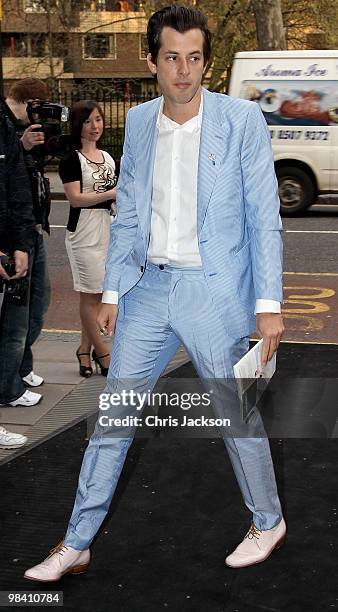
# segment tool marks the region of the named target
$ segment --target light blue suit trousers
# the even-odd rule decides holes
[[[210,295],[203,270],[198,268],[177,268],[167,265],[162,270],[152,264],[147,264],[146,270],[137,284],[121,298],[106,392],[121,392],[127,381],[137,392],[146,391],[152,388],[181,344],[185,347],[201,379],[233,379],[233,365],[248,351],[248,338],[234,339],[226,334],[223,323]],[[65,544],[79,550],[88,548],[107,513],[129,448],[134,434],[129,428],[118,438],[112,427],[111,431],[97,423],[84,455],[75,502],[65,538]],[[245,503],[253,515],[253,520],[257,528],[263,530],[270,529],[279,523],[282,516],[268,440],[263,437],[223,437]]]

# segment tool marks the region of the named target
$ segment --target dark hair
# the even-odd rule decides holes
[[[161,34],[164,27],[170,27],[181,33],[183,33],[195,28],[200,29],[204,37],[203,52],[204,66],[209,62],[211,51],[211,33],[208,28],[207,17],[200,11],[193,7],[187,7],[175,4],[159,10],[152,15],[148,21],[147,36],[149,51],[151,55],[153,63],[156,63],[159,50],[161,46]]]
[[[35,78],[26,78],[16,82],[11,86],[9,90],[8,97],[13,99],[18,103],[23,103],[30,99],[38,99],[46,101],[49,97],[49,91],[48,87],[44,82],[39,79]]]
[[[81,136],[82,128],[84,123],[89,117],[93,110],[97,109],[103,120],[103,131],[102,135],[103,137],[105,125],[104,114],[102,110],[97,101],[93,100],[85,100],[76,102],[72,107],[70,115],[70,135],[73,143],[77,148],[81,148],[82,144],[81,140]],[[101,144],[102,137],[97,141],[97,145]]]

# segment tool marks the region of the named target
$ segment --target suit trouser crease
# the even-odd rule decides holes
[[[232,367],[248,350],[248,338],[234,340],[225,334],[224,327],[210,298],[203,271],[199,269],[185,269],[166,266],[163,271],[150,263],[141,279],[120,301],[119,312],[107,384],[105,393],[112,393],[126,388],[126,381],[139,392],[152,390],[161,374],[176,352],[182,342],[193,362],[200,377],[207,379],[232,377]],[[120,476],[127,453],[133,438],[131,427],[121,436],[108,435],[98,420],[83,459],[74,506],[65,538],[65,544],[81,551],[89,546],[107,513]],[[246,505],[253,514],[255,525],[260,529],[270,529],[279,523],[282,517],[268,441],[267,437],[257,438],[237,438],[225,437],[224,442]]]

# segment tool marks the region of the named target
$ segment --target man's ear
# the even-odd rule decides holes
[[[153,63],[151,54],[149,52],[147,55],[147,61],[148,67],[150,71],[153,75],[156,75],[157,71],[157,67],[155,63]]]

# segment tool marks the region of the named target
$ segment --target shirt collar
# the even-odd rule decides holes
[[[180,130],[192,133],[196,130],[201,128],[203,111],[203,95],[201,92],[201,100],[198,115],[194,116],[189,120],[182,124],[177,123],[165,115],[163,114],[164,98],[162,100],[158,114],[157,121],[157,127],[162,130],[173,130],[180,129]]]

